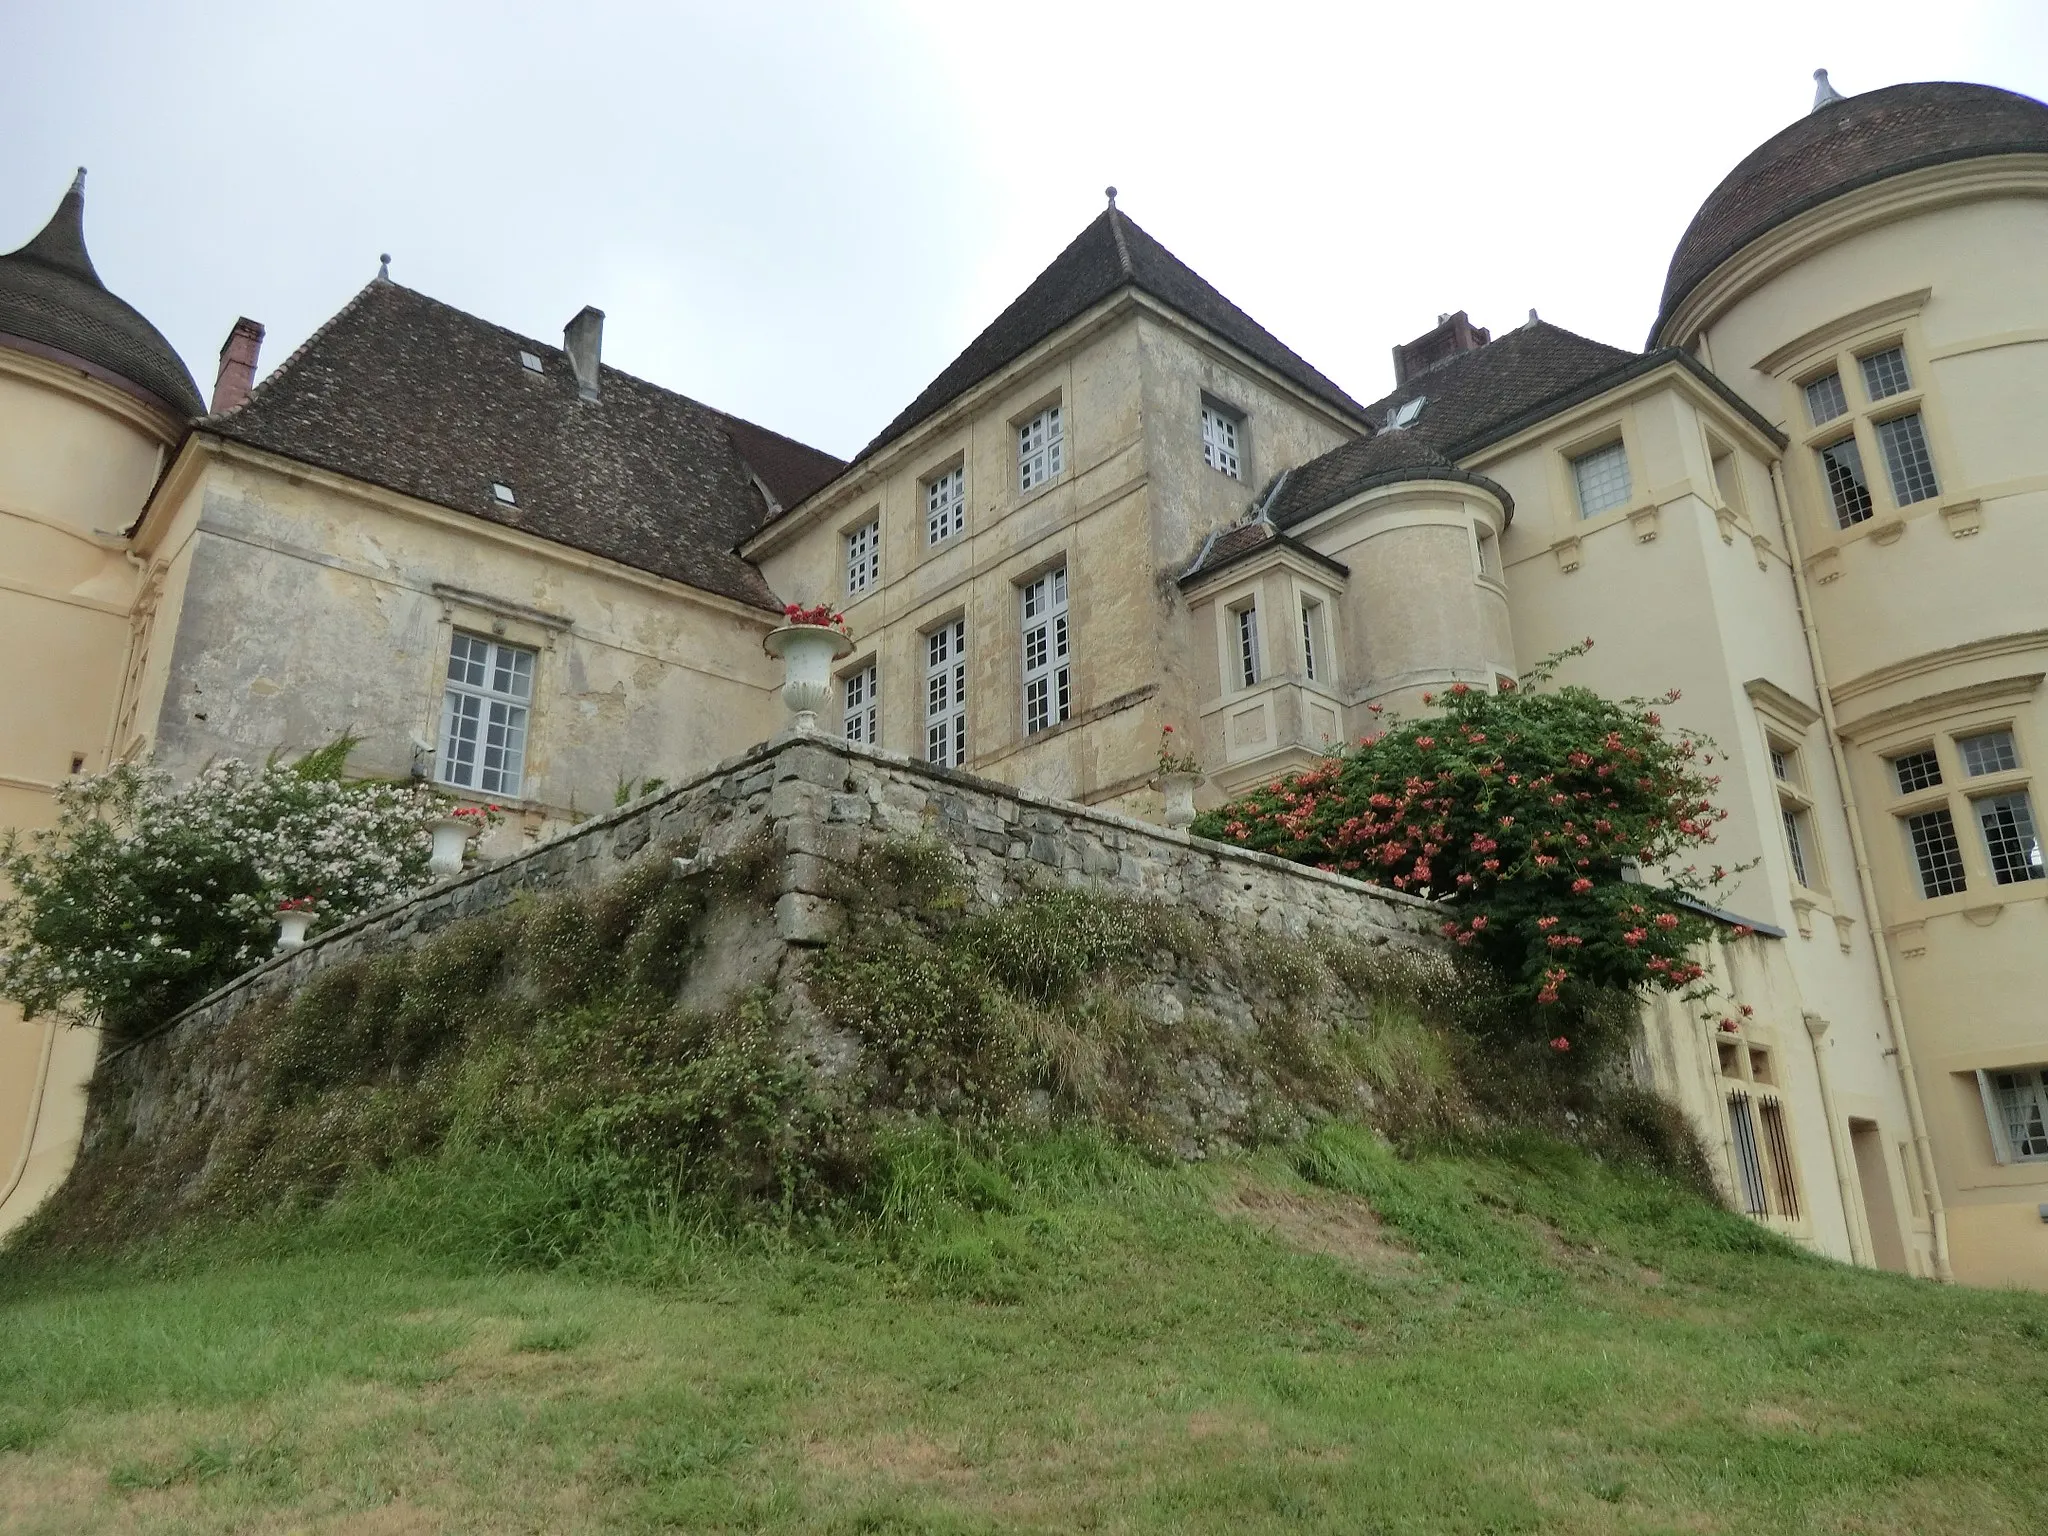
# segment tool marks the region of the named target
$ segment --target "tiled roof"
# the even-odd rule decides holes
[[[163,335],[133,307],[107,290],[92,264],[83,236],[83,169],[44,228],[26,244],[0,258],[0,346],[10,337],[83,364],[141,392],[181,419],[196,416],[204,408],[190,372]]]
[[[1349,568],[1342,563],[1289,536],[1262,516],[1224,529],[1210,538],[1198,555],[1195,562],[1179,579],[1182,585],[1190,584],[1251,556],[1269,544],[1280,545],[1332,570],[1340,576],[1348,576]]]
[[[838,460],[612,368],[603,368],[600,401],[583,403],[563,350],[519,335],[381,278],[368,285],[234,410],[200,423],[211,433],[431,502],[756,606],[777,606],[759,571],[733,553],[737,542],[760,525],[768,510],[748,468],[787,506],[838,472]],[[514,504],[495,499],[493,482],[512,488]],[[521,350],[541,358],[542,373],[523,367]]]
[[[1142,290],[1353,418],[1362,416],[1363,408],[1337,385],[1285,345],[1112,205],[1096,218],[922,393],[855,457],[858,461],[895,439],[1126,285]]]
[[[1498,497],[1506,514],[1512,516],[1513,500],[1503,488],[1488,478],[1457,467],[1452,460],[1416,432],[1404,429],[1350,441],[1288,472],[1264,506],[1264,515],[1283,528],[1291,527],[1366,489],[1411,480],[1448,480],[1472,484]]]
[[[1791,124],[1746,156],[1709,195],[1679,242],[1670,265],[1651,345],[1686,295],[1722,263],[1766,231],[1823,202],[1870,183],[1930,165],[2003,153],[2048,153],[2048,106],[2027,96],[1983,85],[1947,81],[1895,85],[1832,102]]]
[[[1642,355],[1600,343],[1540,320],[1515,329],[1474,350],[1462,352],[1410,379],[1367,409],[1373,422],[1384,422],[1395,408],[1421,395],[1427,401],[1406,432],[1427,442],[1453,460],[1482,443],[1492,429],[1639,359]]]

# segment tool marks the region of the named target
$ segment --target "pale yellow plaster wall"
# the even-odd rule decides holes
[[[54,790],[72,771],[104,768],[129,637],[128,613],[138,578],[121,537],[140,511],[177,428],[167,415],[112,387],[54,362],[0,348],[0,656],[7,657],[7,682],[0,690],[0,831],[42,828],[54,820]],[[97,1037],[44,1020],[25,1022],[14,1005],[0,1003],[0,1232],[26,1215],[68,1168]]]
[[[2041,818],[2048,710],[2037,682],[2048,667],[2048,441],[2048,264],[2048,166],[2035,156],[1916,172],[1838,200],[1759,243],[1692,304],[1686,334],[1703,333],[1717,371],[1793,437],[1784,465],[1831,686],[1844,734],[1950,1226],[1953,1267],[1962,1280],[2048,1286],[2048,1163],[1997,1164],[1974,1074],[1978,1068],[2048,1063],[2048,881],[1995,885],[1952,747],[1956,733],[1996,726],[2014,730],[2023,771],[2000,788],[2027,783]],[[1816,468],[1814,448],[1842,426],[1811,427],[1799,386],[1830,365],[1841,369],[1871,485],[1874,517],[1839,530]],[[1967,892],[1928,900],[1920,895],[1898,813],[1945,800],[1953,807],[1966,864]],[[1905,405],[1921,410],[1941,491],[1934,499],[1896,505],[1869,422]],[[1857,355],[1895,343],[1904,347],[1915,388],[1881,403],[1865,399]],[[1901,796],[1886,758],[1928,745],[1943,753],[1947,786],[1931,795]]]

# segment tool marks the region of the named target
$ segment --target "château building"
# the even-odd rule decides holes
[[[1683,692],[1670,716],[1720,744],[1728,916],[1755,931],[1715,950],[1715,982],[1751,1012],[1730,1029],[1672,1001],[1647,1008],[1636,1068],[1694,1117],[1736,1207],[1822,1254],[1927,1276],[2048,1286],[2048,895],[2031,777],[2048,748],[2048,263],[2048,105],[1984,85],[1922,82],[1841,98],[1821,75],[1814,109],[1754,150],[1709,194],[1672,257],[1658,314],[1641,351],[1593,340],[1541,319],[1486,329],[1460,311],[1394,351],[1393,389],[1361,402],[1231,302],[1109,200],[1103,212],[849,463],[603,364],[601,313],[579,312],[557,346],[509,332],[378,275],[257,384],[260,325],[236,322],[207,404],[165,338],[102,284],[85,249],[82,176],[38,235],[0,262],[0,633],[20,662],[0,701],[0,825],[40,826],[63,778],[145,754],[183,774],[216,757],[301,750],[353,730],[357,772],[418,776],[515,810],[501,839],[538,838],[653,778],[680,780],[780,728],[779,671],[760,645],[787,601],[843,608],[857,646],[838,671],[832,727],[884,749],[1071,799],[1156,816],[1160,727],[1193,739],[1211,802],[1295,768],[1453,682],[1487,688],[1589,634],[1598,642],[1566,675],[1611,696]],[[3,1014],[0,1037],[0,1222],[18,1218],[66,1167],[93,1036]]]

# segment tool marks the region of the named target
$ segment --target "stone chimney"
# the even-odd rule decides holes
[[[236,321],[222,347],[219,356],[219,367],[208,411],[216,415],[231,411],[243,404],[251,393],[261,344],[265,334],[264,326],[243,316]]]
[[[1405,345],[1397,345],[1392,349],[1397,386],[1437,364],[1461,353],[1477,349],[1491,341],[1489,330],[1472,326],[1465,311],[1442,315],[1435,328]]]
[[[597,402],[600,396],[601,347],[604,316],[602,311],[586,305],[564,328],[564,347],[577,381],[579,396],[585,402]]]

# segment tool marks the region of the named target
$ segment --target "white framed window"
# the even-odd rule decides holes
[[[1832,371],[1804,386],[1804,395],[1811,424],[1817,428],[1844,415],[1849,410],[1846,395],[1838,372]]]
[[[1211,468],[1233,479],[1241,479],[1240,446],[1242,417],[1217,406],[1205,404],[1202,409],[1202,436],[1204,461]]]
[[[2043,851],[2026,789],[1972,799],[1971,805],[1984,841],[1986,855],[1996,883],[2004,885],[2048,878],[2048,868],[2044,868]]]
[[[1941,786],[1944,782],[1938,756],[1932,748],[1921,748],[1889,759],[1898,790],[1902,794],[1913,794],[1925,789]]]
[[[1063,419],[1060,405],[1051,405],[1018,427],[1018,472],[1020,492],[1029,491],[1058,477],[1063,467]]]
[[[925,483],[925,503],[928,545],[935,545],[964,531],[966,512],[964,493],[964,468],[956,467],[934,477]]]
[[[2048,1067],[2026,1067],[2016,1069],[1980,1070],[1977,1074],[1997,1162],[2048,1160]]]
[[[1813,856],[1813,842],[1809,814],[1804,808],[1791,805],[1780,805],[1790,862],[1795,880],[1802,886],[1815,889],[1818,884],[1812,873],[1818,868]]]
[[[1301,604],[1301,633],[1304,674],[1308,681],[1322,681],[1325,664],[1325,646],[1324,605],[1318,599],[1304,598]]]
[[[844,535],[847,596],[853,597],[865,594],[879,584],[880,564],[879,516],[867,520]]]
[[[1902,346],[1893,347],[1858,358],[1868,398],[1874,402],[1908,391],[1912,386]],[[1839,378],[1835,384],[1839,392]]]
[[[1967,887],[1960,846],[1952,814],[1948,807],[1943,806],[1933,810],[1905,817],[1903,821],[1916,869],[1922,896],[1929,899],[1965,891]]]
[[[1237,669],[1240,687],[1250,688],[1259,682],[1261,675],[1259,634],[1257,605],[1255,601],[1232,611],[1235,630]]]
[[[879,699],[877,666],[871,662],[866,666],[845,675],[841,680],[842,732],[845,739],[879,747]]]
[[[527,740],[536,651],[457,630],[452,637],[445,686],[438,782],[514,799],[522,793],[524,751]]]
[[[2015,770],[2019,765],[2013,734],[2009,729],[1998,729],[1956,738],[1956,745],[1968,776],[1976,777]],[[1939,782],[1938,771],[1935,782]]]
[[[966,623],[960,618],[926,633],[926,699],[927,761],[948,766],[964,766],[967,755],[966,689],[967,685]]]
[[[1589,518],[1616,507],[1627,505],[1631,495],[1630,475],[1624,443],[1618,441],[1573,458],[1571,465],[1582,517]]]
[[[1875,430],[1885,461],[1896,505],[1903,507],[1939,495],[1920,413],[1910,413],[1877,422]]]
[[[1068,577],[1064,565],[1021,587],[1024,719],[1027,734],[1044,730],[1071,718],[1071,657],[1068,612]]]
[[[1852,435],[1815,449],[1838,528],[1847,529],[1874,516],[1873,503],[1856,438]]]

